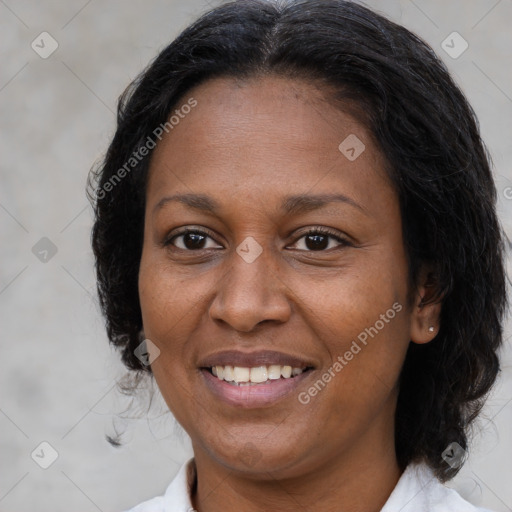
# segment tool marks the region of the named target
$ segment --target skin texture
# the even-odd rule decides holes
[[[398,198],[385,173],[385,162],[367,130],[354,118],[334,108],[320,88],[311,83],[271,76],[241,82],[228,78],[213,79],[188,92],[182,103],[192,96],[198,105],[163,138],[152,155],[147,193],[144,242],[139,275],[139,289],[145,335],[161,350],[152,367],[156,381],[172,413],[192,438],[199,483],[192,502],[199,512],[225,511],[302,510],[379,512],[400,477],[394,449],[394,418],[399,374],[409,342],[427,343],[437,334],[440,305],[420,306],[421,297],[428,297],[427,270],[423,271],[412,305],[407,303],[408,275]],[[276,350],[312,361],[315,366],[297,391],[277,403],[250,409],[224,404],[209,391],[198,368],[200,358],[228,348],[249,351],[264,349]],[[307,405],[297,399],[298,392],[307,390],[348,350],[358,335],[377,321],[396,302],[403,307]],[[360,206],[334,202],[319,209],[288,215],[279,212],[284,197],[291,194],[342,193]],[[156,206],[165,197],[180,193],[205,193],[221,205],[217,214],[199,211],[175,201]],[[196,249],[186,249],[186,236],[169,241],[180,227],[198,228],[210,236]],[[365,143],[365,150],[352,162],[337,147],[352,133]],[[303,234],[317,227],[330,228],[348,244],[327,237],[319,251]],[[254,237],[263,251],[251,264],[245,261],[235,250],[248,237]]]

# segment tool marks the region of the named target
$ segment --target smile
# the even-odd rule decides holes
[[[211,367],[211,373],[219,379],[230,383],[235,386],[254,385],[265,383],[272,380],[285,379],[290,379],[308,370],[308,368],[300,368],[287,365],[275,365],[252,367],[253,368],[227,365],[225,366],[215,366]]]
[[[253,367],[240,367],[227,365],[207,368],[201,368],[201,374],[207,389],[219,400],[228,405],[247,409],[269,407],[283,400],[300,392],[299,388],[304,380],[310,377],[313,373],[313,368],[309,367],[303,369],[296,367],[276,365]]]

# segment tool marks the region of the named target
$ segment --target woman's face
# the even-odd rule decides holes
[[[172,413],[192,438],[195,454],[237,471],[292,476],[343,457],[359,464],[392,449],[398,377],[411,338],[414,308],[407,306],[408,274],[398,199],[384,172],[384,160],[366,129],[351,117],[341,113],[311,84],[273,76],[241,83],[227,78],[211,80],[190,91],[182,103],[196,106],[179,110],[179,120],[153,151],[148,182],[144,240],[139,277],[139,289],[145,336],[161,351],[151,365],[158,385]],[[231,379],[244,380],[252,377],[255,383],[238,385]],[[307,370],[289,378],[290,367]],[[182,234],[184,229],[194,230],[195,234]],[[222,372],[231,382],[218,378]],[[211,366],[219,366],[216,377]]]

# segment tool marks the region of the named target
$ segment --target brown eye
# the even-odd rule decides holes
[[[192,230],[188,229],[174,235],[165,242],[165,246],[171,245],[179,249],[187,251],[196,251],[211,248],[218,248],[218,246],[213,247],[209,247],[205,245],[208,239],[213,240],[209,234],[203,231],[197,230]]]
[[[323,228],[316,228],[318,229],[311,230],[303,234],[295,243],[297,245],[300,240],[304,239],[303,248],[297,247],[301,250],[305,250],[309,252],[323,252],[329,249],[336,248],[336,245],[330,247],[330,242],[333,241],[338,243],[338,247],[350,245],[348,241],[339,236],[338,232]]]

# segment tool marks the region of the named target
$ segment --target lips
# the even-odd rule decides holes
[[[276,365],[285,366],[290,366],[293,368],[315,368],[315,364],[301,357],[276,351],[266,350],[247,352],[231,350],[214,353],[203,358],[198,365],[199,368],[204,368],[209,369],[216,366],[253,367]]]
[[[299,356],[268,350],[254,352],[228,351],[219,352],[205,357],[201,360],[199,367],[205,385],[218,399],[232,406],[247,408],[260,407],[268,407],[292,394],[313,372],[315,364]],[[279,368],[282,375],[273,374]],[[252,374],[257,372],[257,378]]]

